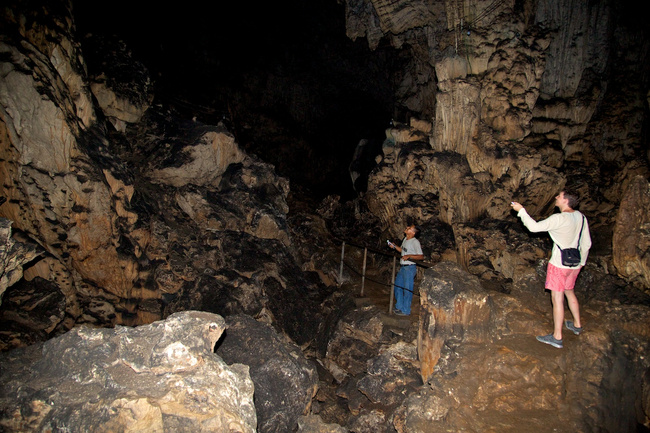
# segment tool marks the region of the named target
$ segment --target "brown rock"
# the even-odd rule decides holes
[[[420,362],[420,369],[422,380],[426,382],[432,376],[441,354],[442,347],[450,341],[467,343],[474,342],[482,343],[489,341],[489,328],[491,315],[490,298],[489,294],[483,291],[478,278],[468,274],[455,264],[451,262],[441,262],[432,268],[426,271],[420,287],[421,300],[418,342],[418,355]]]
[[[650,288],[650,235],[646,229],[650,224],[650,194],[649,189],[650,185],[645,177],[637,176],[631,181],[619,207],[614,228],[612,258],[618,274],[641,287]]]
[[[37,257],[42,254],[35,245],[27,243],[16,242],[12,236],[11,221],[0,217],[0,306],[2,303],[2,296],[9,286],[13,285],[23,277],[23,265],[33,260]]]
[[[301,417],[298,422],[298,432],[305,433],[348,433],[349,430],[337,424],[333,423],[327,423],[323,422],[321,418],[317,415],[306,415],[308,416]]]

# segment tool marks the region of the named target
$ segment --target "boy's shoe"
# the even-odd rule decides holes
[[[581,327],[575,327],[573,322],[571,321],[565,321],[566,328],[570,330],[576,335],[580,335],[580,332],[581,334],[583,328]]]
[[[548,344],[554,347],[559,348],[563,348],[563,344],[562,340],[555,339],[552,333],[547,335],[541,336],[536,336],[537,340],[543,343]]]
[[[407,316],[409,315],[397,309],[395,309],[394,312],[397,315],[403,316]]]

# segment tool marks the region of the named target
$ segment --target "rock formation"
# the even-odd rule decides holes
[[[255,407],[258,421],[257,432],[285,432],[293,430],[302,416],[309,414],[312,400],[318,388],[318,379],[315,365],[305,357],[298,347],[291,341],[285,341],[267,324],[261,323],[246,315],[234,315],[226,318],[228,329],[224,339],[218,347],[216,352],[227,364],[243,364],[249,366],[251,379],[255,385]]]
[[[227,327],[222,317],[210,313],[188,311],[172,315],[165,320],[136,328],[120,327],[105,329],[78,327],[62,336],[31,346],[2,354],[0,373],[3,385],[0,389],[0,426],[6,431],[128,431],[151,432],[167,431],[224,432],[255,432],[257,423],[253,398],[254,388],[247,365],[238,364],[228,365],[213,352],[215,344]]]
[[[226,122],[205,123],[158,100],[148,71],[119,39],[76,35],[71,0],[38,3],[12,0],[0,10],[0,219],[0,272],[1,426],[11,431],[65,429],[84,431],[98,419],[106,430],[378,432],[469,431],[636,431],[650,426],[648,370],[650,267],[648,263],[648,29],[626,3],[575,0],[345,1],[347,37],[364,38],[373,51],[389,45],[399,52],[394,118],[381,145],[362,139],[356,161],[344,163],[360,193],[357,199],[342,203],[334,195],[312,207],[295,199],[301,186],[292,185],[267,162],[244,149]],[[516,199],[537,219],[550,215],[553,197],[567,184],[579,190],[595,244],[577,283],[587,328],[580,337],[568,336],[561,352],[534,342],[533,336],[549,330],[550,316],[542,284],[550,241],[524,231],[507,204]],[[355,274],[337,268],[341,239],[376,247],[417,221],[430,269],[418,280],[420,321],[397,320],[375,305],[355,305]],[[289,166],[318,154],[299,138],[289,159],[286,144],[273,149],[285,136],[278,120],[254,110],[237,112],[240,130],[274,127],[258,136],[278,136],[259,145]],[[288,92],[291,117],[311,124],[305,87],[275,73],[263,84],[265,101]],[[225,326],[226,316],[234,338],[212,351]],[[390,260],[381,257],[373,262],[379,273],[390,274]]]
[[[152,103],[152,84],[145,66],[135,60],[121,41],[89,36],[84,39],[85,52],[76,38],[69,0],[31,11],[20,1],[3,7],[2,78],[0,85],[2,144],[0,168],[2,203],[0,214],[11,221],[13,232],[40,244],[43,250],[28,269],[31,285],[49,281],[65,300],[65,309],[49,316],[60,319],[49,327],[63,330],[81,322],[101,326],[146,324],[188,308],[228,315],[238,313],[261,316],[289,334],[299,344],[311,344],[322,329],[320,304],[332,293],[314,273],[302,271],[298,257],[292,253],[292,241],[287,224],[289,182],[275,173],[274,167],[243,151],[224,125],[207,125],[185,118],[167,107]],[[6,349],[15,346],[15,341],[3,343]],[[297,302],[282,302],[287,298],[295,298]],[[14,280],[3,283],[3,290]]]
[[[7,288],[20,280],[23,276],[23,265],[33,260],[41,254],[37,246],[24,243],[18,242],[12,237],[11,221],[1,218],[0,219],[0,255],[1,270],[0,275],[0,306],[2,299],[2,295]]]
[[[646,229],[650,221],[650,186],[647,179],[641,176],[637,176],[629,181],[629,186],[621,200],[616,219],[613,237],[613,248],[612,255],[614,265],[620,275],[631,281],[639,288],[645,288],[650,287],[650,255],[650,237]]]
[[[484,344],[488,342],[488,333],[492,312],[490,296],[481,286],[477,278],[468,274],[457,267],[447,267],[451,262],[441,262],[437,267],[430,271],[422,282],[420,308],[420,317],[418,339],[418,350],[422,380],[426,381],[432,376],[440,358],[443,347],[451,340],[460,340],[472,344]]]
[[[581,2],[445,1],[427,3],[407,1],[387,2],[371,0],[347,3],[347,31],[350,38],[366,37],[372,49],[384,38],[395,47],[409,46],[411,64],[403,74],[404,86],[419,98],[401,99],[408,121],[388,128],[380,160],[369,179],[365,202],[386,231],[396,235],[408,219],[425,226],[441,221],[450,226],[456,239],[458,261],[466,266],[501,255],[500,248],[511,254],[510,241],[482,248],[467,248],[468,228],[487,237],[495,226],[508,230],[502,222],[514,223],[508,204],[513,200],[523,203],[531,215],[541,218],[551,213],[552,199],[566,184],[578,189],[583,199],[581,209],[589,217],[600,246],[614,241],[611,259],[604,261],[609,273],[640,282],[647,277],[642,249],[617,244],[627,235],[610,236],[623,197],[635,196],[635,209],[648,207],[635,191],[639,191],[637,176],[647,181],[649,174],[643,123],[647,122],[647,35],[646,26],[623,5],[601,2],[588,6]],[[476,274],[483,278],[511,278],[493,262]],[[642,235],[643,216],[621,222],[632,236]],[[623,60],[629,56],[640,58],[636,63]]]
[[[423,384],[420,378],[417,347],[414,343],[417,333],[417,326],[409,326],[409,321],[399,321],[392,318],[373,304],[354,308],[340,320],[337,328],[333,334],[322,364],[326,371],[321,374],[321,378],[312,413],[318,415],[325,423],[335,423],[345,426],[349,431],[364,432],[391,430],[393,424],[394,414],[403,402],[405,397],[419,390]]]

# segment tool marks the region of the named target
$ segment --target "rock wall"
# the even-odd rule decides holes
[[[581,209],[588,217],[600,246],[621,240],[610,237],[628,184],[637,176],[648,178],[647,138],[644,129],[648,121],[647,87],[648,49],[646,26],[627,5],[603,1],[587,4],[577,1],[483,1],[387,2],[368,0],[346,2],[347,32],[351,38],[366,37],[372,49],[384,38],[409,58],[400,86],[403,97],[397,102],[396,115],[404,122],[387,130],[383,153],[368,180],[367,206],[380,219],[383,229],[397,235],[408,219],[426,226],[437,220],[451,226],[458,244],[458,262],[465,264],[483,260],[484,250],[463,249],[461,240],[467,224],[494,226],[500,221],[517,224],[510,211],[509,201],[520,201],[536,219],[550,215],[553,198],[567,183],[582,195]],[[603,251],[608,271],[625,278],[640,271],[632,271],[620,260]],[[633,232],[643,231],[636,220]],[[487,255],[499,254],[490,245]],[[626,247],[614,245],[615,254]],[[644,260],[637,254],[635,263]]]
[[[298,344],[310,344],[324,328],[320,306],[333,290],[324,285],[315,272],[303,271],[287,225],[289,182],[276,174],[274,167],[243,151],[224,124],[206,125],[153,101],[153,83],[146,68],[134,58],[121,40],[83,38],[83,48],[75,32],[71,1],[63,0],[32,8],[20,0],[2,6],[0,112],[0,215],[10,221],[14,236],[34,240],[36,257],[24,271],[25,285],[16,290],[36,294],[40,283],[47,294],[52,287],[65,299],[64,311],[51,314],[59,322],[46,326],[53,335],[80,323],[102,326],[147,324],[181,310],[198,309],[225,315],[243,313],[260,317],[288,333]],[[4,349],[21,344],[5,336]],[[4,278],[2,291],[16,281]],[[27,328],[42,328],[40,318]]]
[[[650,222],[650,186],[647,179],[641,176],[637,176],[631,180],[624,196],[622,197],[615,224],[613,238],[613,261],[619,273],[634,283],[638,287],[650,287],[650,240],[649,233],[645,230]]]
[[[1,214],[12,221],[14,230],[20,230],[36,240],[47,253],[49,264],[43,267],[47,279],[55,280],[69,299],[68,311],[72,316],[79,317],[82,309],[76,298],[82,287],[99,287],[111,295],[120,297],[131,288],[138,277],[138,267],[133,257],[120,253],[119,248],[128,239],[137,244],[136,237],[123,227],[125,221],[132,225],[138,221],[138,215],[130,211],[133,186],[117,154],[111,154],[106,131],[98,118],[98,108],[94,105],[79,44],[75,38],[69,2],[59,2],[59,9],[23,10],[16,4],[3,9],[3,21],[7,36],[0,45],[3,55],[0,106],[2,128],[2,195],[8,199],[2,207]],[[104,156],[100,164],[96,159],[100,155]]]

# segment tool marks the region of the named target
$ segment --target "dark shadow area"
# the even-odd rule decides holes
[[[103,4],[75,3],[75,18],[80,39],[89,33],[119,36],[148,68],[156,86],[155,103],[168,104],[192,118],[208,124],[224,122],[245,150],[274,165],[279,174],[302,186],[318,200],[330,194],[337,194],[346,199],[356,197],[348,169],[356,147],[361,139],[381,140],[393,114],[394,74],[401,66],[397,51],[387,46],[370,51],[366,39],[350,40],[346,35],[344,5],[324,0],[305,2],[260,3],[254,7],[238,2],[212,4],[190,1],[174,8],[148,2],[134,4],[121,1]]]

